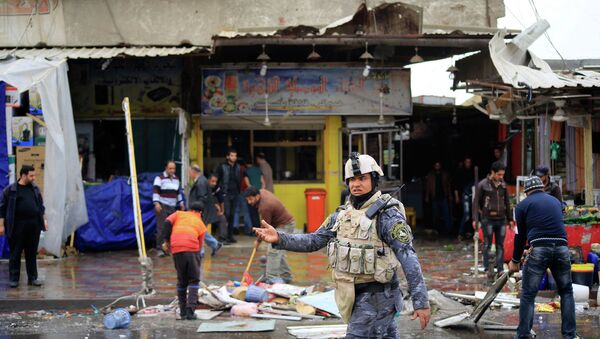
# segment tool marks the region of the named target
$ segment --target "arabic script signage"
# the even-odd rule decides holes
[[[399,69],[372,69],[368,77],[363,77],[363,68],[322,68],[276,69],[269,68],[266,76],[260,76],[258,69],[204,69],[202,76],[202,92],[201,105],[202,113],[208,115],[251,115],[264,114],[268,107],[269,114],[284,114],[288,113],[312,115],[335,114],[389,114],[412,114],[410,86],[410,71]]]

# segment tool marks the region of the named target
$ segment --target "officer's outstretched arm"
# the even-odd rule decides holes
[[[389,245],[393,250],[404,271],[408,284],[413,302],[414,309],[429,309],[429,304],[427,290],[419,261],[412,244],[413,237],[410,227],[399,213],[392,208],[383,212],[381,216],[381,222],[378,223],[380,228],[379,233],[383,241]]]
[[[336,237],[336,232],[332,231],[333,226],[335,222],[335,218],[337,217],[337,212],[332,214],[327,218],[316,232],[308,234],[291,234],[282,232],[278,232],[279,240],[277,244],[273,244],[273,248],[299,252],[313,252],[324,248],[330,240]]]

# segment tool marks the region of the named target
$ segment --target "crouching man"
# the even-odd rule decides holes
[[[271,243],[276,248],[299,252],[309,252],[316,251],[326,246],[333,277],[336,284],[335,299],[343,319],[348,325],[346,338],[398,338],[397,327],[394,317],[397,312],[401,311],[402,297],[396,272],[396,267],[401,264],[407,279],[415,310],[411,319],[420,318],[422,330],[426,327],[430,318],[430,311],[426,287],[419,262],[412,244],[412,232],[406,221],[403,205],[397,200],[386,194],[382,195],[377,186],[379,177],[384,174],[372,156],[353,153],[345,165],[345,179],[351,194],[349,201],[339,211],[330,215],[316,232],[311,234],[291,234],[279,232],[263,220],[260,228],[254,229],[259,239]]]
[[[165,232],[163,247],[164,252],[170,250],[173,256],[174,263],[177,274],[177,293],[180,310],[180,315],[182,319],[192,320],[197,319],[194,312],[198,301],[198,293],[201,268],[201,258],[200,254],[205,235],[207,230],[201,216],[203,205],[199,200],[190,204],[190,211],[177,211],[166,218],[164,230]]]

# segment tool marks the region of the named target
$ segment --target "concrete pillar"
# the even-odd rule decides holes
[[[341,151],[341,144],[340,131],[342,127],[342,121],[341,116],[326,116],[326,127],[323,133],[325,162],[324,167],[325,175],[324,179],[327,192],[327,197],[326,214],[332,213],[339,206],[342,187],[342,181],[341,172],[343,168],[343,161],[340,156]]]

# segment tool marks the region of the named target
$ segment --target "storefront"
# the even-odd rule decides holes
[[[276,194],[290,210],[301,229],[306,222],[306,208],[304,190],[311,188],[321,188],[327,191],[326,214],[339,206],[343,184],[343,164],[352,150],[371,154],[383,164],[386,182],[399,179],[400,169],[398,165],[401,129],[394,124],[394,118],[411,115],[410,71],[399,68],[373,69],[368,76],[363,76],[363,68],[355,67],[296,65],[288,67],[277,65],[261,76],[260,68],[244,67],[203,68],[202,76],[201,116],[194,120],[195,130],[191,142],[191,159],[201,164],[206,171],[211,171],[223,161],[228,148],[233,147],[243,159],[252,159],[261,151],[272,166]]]

